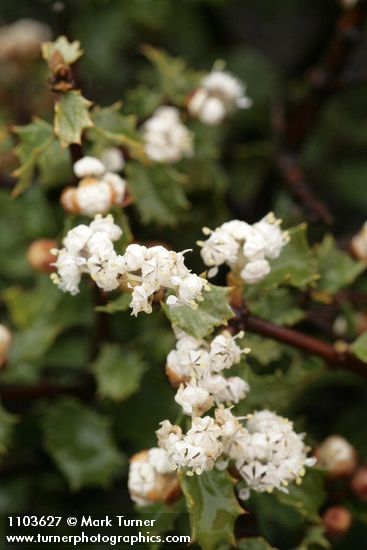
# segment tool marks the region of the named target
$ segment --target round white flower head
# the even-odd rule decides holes
[[[125,165],[125,160],[123,155],[120,149],[116,147],[108,147],[102,151],[100,158],[101,161],[105,167],[107,171],[114,172],[118,172],[122,171]]]
[[[247,108],[251,106],[252,102],[245,94],[245,87],[242,82],[226,71],[214,70],[203,78],[201,85],[193,94],[189,100],[188,107],[190,114],[199,118],[204,124],[213,125],[218,125],[224,120],[225,116],[236,108]]]
[[[158,448],[153,448],[146,451],[143,451],[133,456],[130,461],[128,483],[128,487],[132,500],[139,505],[148,505],[158,501],[165,501],[174,490],[177,489],[178,482],[176,474],[173,473],[167,458],[166,450]]]
[[[365,223],[357,234],[352,238],[351,243],[351,247],[354,254],[358,259],[362,260],[367,261],[367,221]]]
[[[155,161],[165,163],[173,163],[179,161],[184,157],[191,156],[193,152],[193,137],[189,130],[180,122],[179,115],[179,111],[173,107],[159,107],[149,119],[143,124],[142,129],[143,137],[145,144],[145,151],[148,157]]]
[[[173,469],[184,469],[189,476],[195,473],[199,475],[205,471],[212,470],[216,461],[223,451],[223,447],[219,439],[221,434],[221,430],[215,423],[213,418],[207,416],[202,418],[198,417],[194,418],[190,430],[182,437],[166,447],[168,459]]]
[[[236,343],[236,338],[231,335],[229,331],[224,331],[215,337],[212,341],[210,345],[211,371],[218,372],[224,369],[229,369],[232,365],[240,362],[243,351]],[[240,333],[237,337],[242,337],[244,333]]]
[[[236,277],[240,277],[245,283],[254,284],[263,279],[270,271],[270,266],[266,258],[273,259],[277,257],[289,239],[288,233],[280,230],[280,221],[271,213],[253,226],[239,220],[233,220],[222,225],[214,231],[204,227],[203,232],[210,237],[205,241],[201,241],[197,243],[201,248],[201,255],[204,262],[207,266],[219,266],[226,263]]]
[[[110,186],[104,182],[97,181],[88,185],[78,187],[75,191],[75,199],[78,205],[80,213],[91,217],[99,213],[104,214],[110,210],[112,201],[112,192]]]
[[[75,174],[78,178],[82,178],[90,176],[95,176],[97,177],[103,175],[106,171],[104,164],[98,159],[94,157],[90,156],[85,156],[74,163],[73,168]]]
[[[310,466],[315,463],[315,459],[307,457],[308,449],[303,441],[303,434],[295,434],[292,422],[269,411],[255,412],[247,424],[248,433],[243,436],[246,440],[245,453],[236,459],[236,466],[239,472],[249,487],[259,492],[271,492],[274,488],[286,492],[289,482],[296,481],[300,483],[305,471],[305,466]]]
[[[126,188],[126,181],[117,174],[110,172],[106,172],[103,176],[101,184],[107,183],[110,188],[112,195],[111,204],[118,206],[122,204],[125,196]]]
[[[10,331],[5,325],[1,324],[0,325],[0,366],[2,366],[6,359],[12,340],[12,335]]]

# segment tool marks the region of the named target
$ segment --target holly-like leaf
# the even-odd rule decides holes
[[[264,292],[246,300],[248,306],[252,313],[259,316],[272,321],[275,324],[291,326],[303,319],[305,314],[303,310],[298,307],[296,297],[291,293],[291,289],[283,287],[269,290],[269,292]]]
[[[69,65],[72,64],[83,55],[83,51],[80,46],[80,42],[76,40],[76,41],[71,42],[64,36],[60,36],[53,42],[46,42],[42,44],[42,53],[43,57],[46,61],[50,60],[55,52],[56,51],[60,53],[65,63]]]
[[[124,463],[123,455],[118,451],[112,436],[109,420],[74,398],[65,398],[41,408],[41,426],[43,431],[45,448],[58,467],[65,476],[73,490],[78,490],[83,487],[90,486],[108,487],[119,472]]]
[[[81,137],[84,129],[94,126],[90,114],[89,109],[92,103],[81,95],[80,91],[73,90],[61,95],[59,101],[55,103],[55,110],[54,127],[55,133],[58,137],[61,145],[64,148],[74,143],[81,144]]]
[[[248,538],[243,538],[239,540],[236,546],[237,550],[277,550],[267,542],[264,538],[260,537],[250,537]]]
[[[192,532],[192,542],[197,542],[203,550],[213,550],[225,544],[234,545],[235,541],[234,534],[234,524],[236,519],[243,511],[236,498],[234,491],[234,482],[227,471],[215,470],[191,477],[181,474],[181,487],[183,491],[190,516]]]
[[[131,293],[123,293],[115,299],[110,301],[105,305],[96,307],[95,310],[99,312],[107,313],[111,314],[128,310],[131,300]]]
[[[363,333],[351,344],[350,348],[357,357],[364,362],[367,363],[367,331]]]
[[[34,172],[40,157],[43,152],[51,145],[54,140],[52,126],[41,119],[35,118],[32,123],[24,126],[15,126],[14,131],[19,137],[19,144],[15,147],[15,152],[20,161],[20,166],[12,174],[18,178],[18,182],[13,192],[13,196],[17,196],[26,190],[31,184]]]
[[[305,477],[300,485],[294,483],[289,486],[289,494],[278,492],[276,494],[277,499],[282,503],[293,508],[302,516],[311,521],[318,521],[320,509],[327,497],[324,480],[325,473],[315,468],[313,468],[308,470]]]
[[[108,107],[95,109],[92,114],[93,127],[88,132],[88,136],[92,141],[101,142],[103,146],[112,145],[124,145],[129,147],[131,152],[132,156],[143,157],[143,148],[140,136],[136,129],[136,115],[125,115],[120,112],[121,106],[119,102]]]
[[[10,443],[12,436],[14,425],[17,421],[17,417],[15,415],[11,414],[7,411],[0,405],[0,454],[7,452],[8,447]]]
[[[326,235],[319,247],[317,251],[318,267],[321,277],[318,284],[318,290],[332,294],[337,292],[342,288],[352,283],[356,278],[366,267],[364,263],[353,260],[348,254],[341,251],[337,248],[335,241],[331,235]]]
[[[203,338],[212,332],[214,328],[223,325],[227,325],[227,321],[234,315],[232,310],[229,305],[228,300],[230,289],[209,284],[209,290],[203,291],[203,301],[198,303],[198,307],[194,310],[189,306],[184,305],[179,307],[169,308],[166,304],[162,304],[165,313],[170,320],[173,327],[178,327],[197,339]]]
[[[182,182],[175,179],[167,167],[156,165],[147,167],[137,163],[129,163],[127,169],[129,188],[135,200],[135,202],[141,216],[143,223],[147,224],[153,222],[159,225],[165,225],[172,226],[177,225],[179,219],[179,215],[190,206],[184,192]]]
[[[257,286],[259,288],[286,283],[292,286],[302,289],[317,280],[319,276],[316,270],[316,263],[308,243],[306,233],[307,228],[305,224],[302,224],[289,230],[290,240],[284,248],[278,258],[270,261],[271,267],[271,273]]]
[[[92,367],[93,372],[96,377],[98,392],[101,396],[117,401],[125,399],[134,393],[139,389],[142,376],[146,370],[147,366],[138,353],[131,351],[126,351],[122,346],[111,344],[104,344],[98,357]]]

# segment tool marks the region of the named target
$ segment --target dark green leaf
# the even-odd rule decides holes
[[[236,546],[239,550],[277,550],[267,542],[264,538],[260,537],[252,537],[250,538],[244,538],[239,540]]]
[[[213,550],[226,543],[234,545],[235,541],[234,534],[234,523],[236,519],[243,511],[237,501],[234,491],[234,482],[227,471],[219,471],[214,469],[213,471],[190,477],[185,475],[181,475],[181,485],[186,501],[188,511],[191,515],[192,537],[192,542],[196,541],[200,546],[202,550]]]
[[[213,332],[214,328],[223,325],[227,325],[227,322],[234,314],[228,303],[228,297],[230,290],[225,287],[221,287],[209,284],[210,289],[203,292],[204,301],[198,303],[198,307],[194,310],[190,307],[185,305],[180,307],[170,308],[163,303],[162,306],[173,327],[179,327],[187,333],[196,338],[200,339]]]
[[[362,361],[367,363],[367,331],[363,333],[351,344],[350,348],[357,357],[362,360]]]
[[[125,350],[122,346],[111,344],[105,344],[102,348],[100,354],[94,363],[92,369],[97,381],[97,386],[99,394],[104,397],[117,401],[125,399],[134,393],[139,390],[142,376],[148,367],[137,352],[129,351]]]
[[[305,477],[300,485],[294,483],[289,486],[289,495],[278,491],[276,494],[278,500],[284,504],[293,508],[301,515],[312,521],[318,521],[319,517],[319,512],[327,497],[324,480],[325,473],[315,468],[308,469]]]
[[[15,415],[8,413],[0,404],[0,454],[5,453],[8,449],[9,444],[11,440],[13,431],[14,424],[17,422],[17,418]]]
[[[342,288],[352,283],[356,278],[366,267],[364,263],[355,261],[347,254],[338,249],[332,235],[326,235],[318,249],[317,254],[319,265],[319,269],[321,276],[318,285],[318,290],[332,294],[337,292]]]
[[[109,420],[75,399],[69,398],[64,398],[50,405],[44,406],[42,410],[41,424],[44,436],[44,444],[47,451],[68,480],[70,486],[74,491],[86,486],[94,486],[107,487],[119,473],[124,462],[123,457],[117,449],[112,437]]]
[[[115,299],[110,301],[104,306],[97,306],[95,309],[100,312],[106,313],[110,313],[110,314],[114,313],[128,310],[131,300],[131,293],[123,293]]]

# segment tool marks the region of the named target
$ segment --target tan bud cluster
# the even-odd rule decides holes
[[[352,479],[351,483],[351,487],[355,495],[363,502],[367,502],[367,466],[362,466],[357,470]]]
[[[58,243],[55,240],[44,238],[38,239],[32,242],[27,251],[27,261],[35,271],[39,272],[50,273],[55,271],[55,267],[51,265],[55,260],[55,255],[51,252],[58,247]]]
[[[322,518],[322,522],[327,534],[333,537],[337,536],[341,536],[347,533],[351,527],[352,521],[352,516],[348,509],[342,506],[332,506],[325,511]]]
[[[322,444],[315,450],[315,455],[320,466],[325,467],[328,471],[328,476],[336,478],[351,475],[357,467],[357,454],[353,446],[344,438],[338,435],[332,435],[324,440]]]
[[[12,336],[10,330],[4,325],[0,324],[0,367],[3,367],[6,362],[8,353],[11,345],[12,340]]]

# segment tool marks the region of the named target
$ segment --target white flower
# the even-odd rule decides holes
[[[101,215],[96,215],[94,219],[89,226],[94,233],[99,232],[103,232],[107,234],[110,239],[114,242],[118,240],[122,235],[123,231],[119,226],[114,223],[114,219],[112,215],[108,215],[104,217],[100,216]]]
[[[225,116],[236,108],[247,108],[251,106],[252,102],[245,94],[245,86],[236,78],[226,71],[214,70],[202,80],[201,86],[197,89],[189,100],[188,109],[191,114],[198,117],[204,123],[210,125],[218,125],[224,120]]]
[[[213,418],[207,416],[202,418],[198,417],[194,418],[191,427],[188,432],[179,439],[172,441],[170,445],[165,444],[164,448],[167,450],[168,459],[173,468],[178,470],[185,469],[189,473],[193,472],[199,475],[205,471],[212,470],[216,461],[223,451],[223,447],[219,439],[221,434],[221,430],[215,423]]]
[[[218,267],[224,263],[228,265],[235,276],[241,278],[245,283],[254,284],[263,279],[270,271],[270,266],[267,259],[273,259],[278,257],[282,249],[289,240],[288,233],[280,230],[280,222],[271,212],[259,222],[251,226],[245,222],[238,220],[227,222],[213,231],[207,228],[202,229],[204,233],[209,235],[208,240],[197,242],[201,248],[201,255],[205,264],[210,267],[214,266]]]
[[[125,165],[125,160],[123,155],[120,149],[116,147],[108,147],[102,151],[100,158],[103,164],[107,171],[114,172],[121,172]]]
[[[147,253],[147,247],[136,244],[130,244],[126,249],[124,256],[125,266],[127,271],[135,272],[136,271],[141,270],[143,266],[146,259]]]
[[[71,254],[77,255],[85,248],[88,241],[93,234],[93,230],[89,226],[81,224],[76,227],[68,231],[66,236],[63,241],[63,244],[66,250]]]
[[[367,222],[365,222],[359,232],[352,238],[351,243],[352,250],[357,258],[362,260],[367,261]]]
[[[121,276],[124,272],[124,267],[122,257],[117,255],[114,250],[102,250],[97,252],[88,259],[87,264],[91,278],[94,280],[99,287],[106,291],[111,291],[115,289],[119,286]]]
[[[90,156],[85,156],[74,163],[73,167],[74,173],[78,178],[82,178],[90,176],[100,176],[104,174],[106,169],[103,163],[98,159],[94,157]]]
[[[104,213],[108,212],[111,206],[112,198],[112,192],[110,186],[106,183],[95,180],[95,183],[79,186],[75,191],[75,199],[78,205],[79,211],[85,215],[89,216],[93,216],[98,213]]]
[[[245,281],[250,284],[254,284],[260,281],[267,275],[270,273],[271,269],[268,261],[264,259],[258,259],[260,260],[255,260],[248,263],[245,266],[240,272],[241,278]]]
[[[316,460],[307,458],[308,449],[303,442],[303,434],[296,434],[293,429],[293,424],[288,420],[268,411],[255,412],[247,424],[247,432],[241,436],[246,443],[243,447],[243,454],[234,456],[237,469],[249,487],[259,492],[271,492],[274,488],[286,492],[289,482],[296,481],[300,483],[305,471],[305,466],[313,465]]]
[[[193,151],[193,139],[192,135],[186,127],[180,122],[179,115],[179,111],[173,107],[160,107],[154,113],[143,125],[142,129],[145,146],[145,151],[149,158],[157,162],[172,163],[179,161],[184,157],[191,156]]]
[[[192,381],[185,386],[181,384],[175,396],[175,400],[182,408],[185,414],[194,416],[203,414],[205,412],[212,406],[213,401],[207,390],[199,386],[194,382]]]
[[[167,420],[165,420],[160,423],[160,428],[156,431],[157,439],[159,447],[165,449],[166,451],[174,446],[177,442],[181,440],[183,436],[181,428],[179,426],[173,425]]]
[[[61,194],[60,201],[63,207],[68,213],[81,214],[92,217],[97,214],[105,214],[114,206],[122,206],[126,190],[126,182],[119,175],[107,170],[105,165],[98,159],[94,157],[86,156],[77,161],[74,165],[74,171],[77,176],[81,178],[77,187],[66,187]]]
[[[212,341],[210,345],[211,370],[215,372],[230,368],[234,364],[239,363],[243,352],[240,347],[236,343],[236,338],[231,335],[228,331],[224,331],[215,337]],[[242,332],[240,336],[244,336]]]
[[[63,291],[75,296],[79,291],[79,285],[86,261],[85,258],[80,257],[66,251],[66,249],[62,249],[58,253],[57,259],[53,265],[57,268],[57,274],[52,272],[51,278],[56,285]]]
[[[216,403],[231,403],[236,404],[240,402],[247,394],[250,388],[247,382],[241,379],[240,377],[235,376],[226,378],[225,377],[226,385],[221,391],[218,391],[215,395],[215,399]]]
[[[178,483],[177,476],[173,473],[167,458],[166,450],[158,448],[152,448],[147,451],[143,451],[133,456],[130,461],[128,483],[128,487],[132,500],[139,505],[148,505],[158,501],[164,501],[172,490],[176,488]]]
[[[137,316],[137,314],[143,311],[148,314],[152,312],[152,299],[154,292],[154,287],[148,283],[143,283],[134,287],[132,294],[132,299],[130,305],[132,309],[132,315]]]

